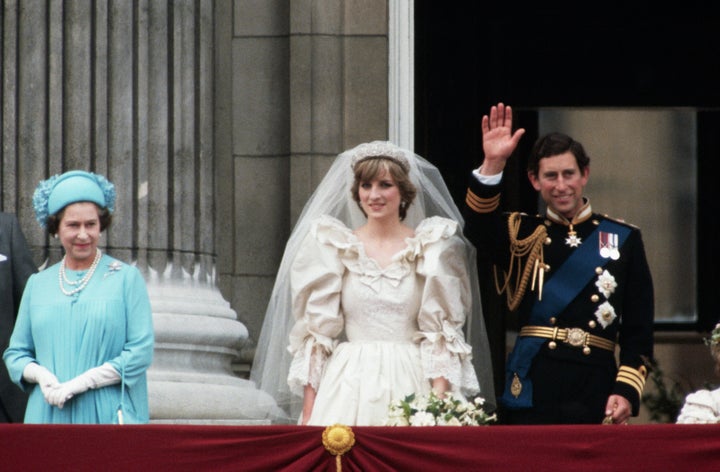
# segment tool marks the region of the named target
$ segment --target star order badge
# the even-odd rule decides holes
[[[573,231],[568,232],[568,236],[565,240],[565,244],[571,247],[577,247],[582,243],[581,238],[577,237],[577,234]]]

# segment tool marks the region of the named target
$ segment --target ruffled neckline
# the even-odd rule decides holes
[[[377,261],[366,254],[364,245],[353,231],[342,222],[334,217],[323,215],[312,225],[311,232],[321,244],[332,246],[337,250],[342,262],[347,269],[360,275],[361,281],[375,290],[379,290],[379,283],[382,278],[393,286],[398,286],[402,279],[411,272],[411,264],[422,255],[427,246],[454,235],[458,227],[455,221],[437,216],[430,217],[421,221],[416,228],[414,236],[405,238],[406,246],[393,256],[389,265],[383,268]]]

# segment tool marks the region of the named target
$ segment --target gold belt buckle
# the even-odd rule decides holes
[[[567,328],[567,332],[565,342],[569,343],[571,346],[578,347],[582,347],[585,345],[587,333],[583,330],[579,328]]]

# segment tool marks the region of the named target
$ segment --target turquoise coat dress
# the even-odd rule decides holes
[[[121,383],[86,391],[67,401],[62,409],[47,403],[39,386],[25,381],[21,376],[28,363],[35,362],[53,372],[62,383],[106,362],[110,363],[124,378],[123,415],[125,422],[145,423],[149,421],[148,395],[146,372],[152,362],[154,345],[154,336],[151,307],[145,281],[137,268],[103,254],[89,283],[83,290],[70,296],[64,294],[59,287],[59,263],[31,276],[24,291],[15,328],[3,357],[13,383],[30,392],[24,423],[100,424],[117,422],[117,411],[121,401]],[[65,270],[68,280],[80,280],[86,271]]]

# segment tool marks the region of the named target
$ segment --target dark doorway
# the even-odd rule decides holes
[[[481,1],[452,4],[423,0],[415,3],[416,63],[416,150],[440,166],[454,195],[463,198],[468,169],[478,164],[481,157],[480,121],[491,105],[500,101],[513,106],[518,113],[531,113],[526,119],[520,118],[523,127],[532,129],[532,110],[542,107],[691,107],[701,111],[720,111],[720,16],[687,6],[682,13],[654,16],[648,12],[658,9],[625,8],[622,15],[609,15],[601,11],[567,12],[544,6],[519,6],[513,15],[483,6]]]

